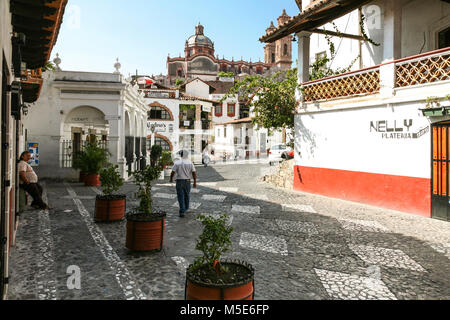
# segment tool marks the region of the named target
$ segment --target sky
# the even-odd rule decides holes
[[[58,52],[62,62],[60,66],[62,70],[97,72],[113,72],[117,57],[122,66],[120,72],[126,76],[137,73],[150,75],[167,74],[166,62],[168,54],[172,57],[184,56],[185,41],[195,33],[195,26],[200,22],[205,28],[204,33],[215,43],[215,54],[222,58],[239,60],[264,61],[264,44],[258,40],[269,26],[272,20],[276,26],[276,20],[281,14],[284,8],[289,16],[297,15],[299,11],[294,0],[176,0],[166,1],[144,0],[69,0],[57,42],[52,52],[51,61]],[[293,61],[297,56],[297,47],[293,45]]]

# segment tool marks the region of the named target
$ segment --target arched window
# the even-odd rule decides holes
[[[155,145],[159,145],[161,146],[163,151],[171,151],[171,148],[169,143],[164,139],[159,137],[155,137],[154,139],[154,143]],[[147,150],[151,150],[151,139],[147,139]]]
[[[273,61],[270,63],[275,63],[275,53],[272,53],[271,57],[271,61]]]
[[[165,109],[161,107],[153,107],[152,106],[151,111],[148,112],[148,120],[171,120],[171,117],[169,112]]]
[[[284,44],[284,48],[283,52],[284,56],[287,56],[288,54],[288,45],[286,44]]]

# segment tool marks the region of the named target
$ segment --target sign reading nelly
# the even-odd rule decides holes
[[[370,121],[370,132],[374,132],[381,133],[381,137],[384,139],[415,139],[419,138],[428,132],[429,132],[429,126],[413,131],[412,127],[413,125],[413,119],[406,119],[402,120],[390,120]]]

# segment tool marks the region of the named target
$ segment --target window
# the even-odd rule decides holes
[[[228,104],[227,113],[228,117],[234,117],[235,115],[235,104]]]
[[[287,56],[288,54],[288,45],[286,44],[284,44],[284,47],[283,52],[284,56]]]
[[[271,63],[275,63],[275,53],[272,53],[271,58]]]
[[[148,114],[149,120],[171,120],[171,117],[169,112],[165,109],[161,107],[152,107],[150,112]]]
[[[257,74],[261,75],[262,73],[262,71],[259,67],[257,70]]]
[[[161,146],[163,151],[171,151],[170,145],[166,140],[159,137],[155,137],[154,142],[155,145],[159,145]],[[147,150],[151,150],[151,139],[147,139]]]
[[[224,136],[226,139],[227,133],[227,129],[225,126],[224,131]]]
[[[221,104],[220,106],[216,106],[215,109],[215,116],[217,117],[221,117],[223,113]]]
[[[178,77],[182,77],[182,71],[180,68],[177,72]]]

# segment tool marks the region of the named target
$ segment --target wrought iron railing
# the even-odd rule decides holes
[[[88,143],[88,141],[83,141],[79,144],[78,148],[76,143],[75,145],[73,140],[63,140],[61,143],[61,167],[64,168],[72,168],[73,166],[73,161],[74,157],[76,157],[77,152],[81,151]],[[106,140],[99,140],[101,141],[97,141],[98,146],[102,148],[103,149],[108,150],[108,141]]]

